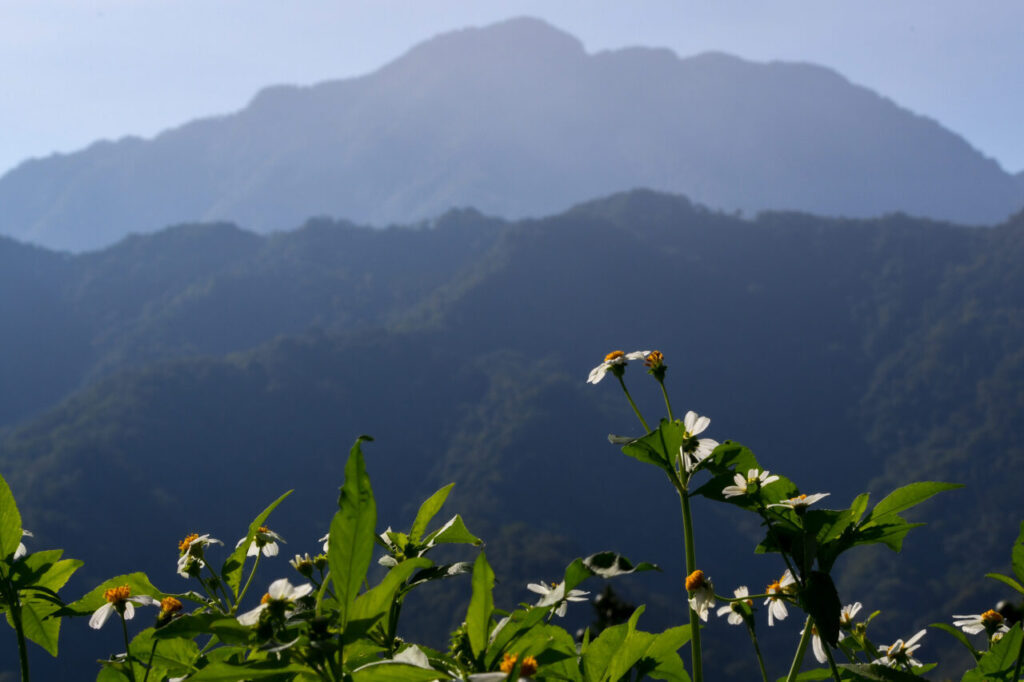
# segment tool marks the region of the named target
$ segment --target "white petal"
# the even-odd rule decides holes
[[[292,590],[289,598],[292,600],[297,600],[307,595],[313,591],[313,585],[306,583],[302,585],[294,587]]]
[[[114,608],[112,603],[108,602],[97,609],[92,615],[89,621],[89,626],[94,629],[100,629],[109,617]]]
[[[567,610],[567,602],[563,601],[558,606],[555,611],[556,615],[560,617],[565,617]]]
[[[392,660],[396,662],[406,663],[421,668],[431,669],[428,657],[416,645],[412,645],[395,655]]]
[[[132,598],[130,600],[136,603],[141,605],[152,606],[160,606],[160,601],[151,596],[147,595],[139,595]]]
[[[275,542],[271,542],[264,545],[262,549],[263,555],[269,557],[278,555],[279,549],[279,545]]]
[[[124,607],[124,612],[123,616],[125,620],[130,620],[134,617],[135,611],[134,604],[130,600],[125,602]]]
[[[738,586],[734,591],[734,597],[740,598],[742,597],[746,597],[749,595],[748,586]]]
[[[288,598],[292,591],[292,586],[287,578],[282,578],[272,582],[268,589],[268,593],[271,599],[280,601]]]
[[[688,411],[684,418],[684,427],[687,432],[693,435],[694,431],[693,428],[698,416],[694,411]]]
[[[259,620],[260,615],[263,610],[267,608],[267,604],[262,604],[247,612],[237,616],[237,620],[240,624],[248,626],[255,625]]]
[[[922,629],[919,631],[906,642],[905,646],[909,649],[913,645],[917,644],[918,641],[927,633],[927,629]]]
[[[602,364],[592,369],[588,376],[587,383],[596,385],[598,383],[603,379],[609,366],[607,362]]]
[[[247,556],[254,556],[259,555],[260,551],[255,540],[248,546],[247,552]]]
[[[23,543],[19,543],[19,544],[14,553],[13,558],[16,560],[23,556],[27,554],[27,548]]]
[[[827,658],[822,640],[819,636],[815,635],[812,640],[812,644],[815,657],[820,664],[824,664],[827,662]]]
[[[527,589],[532,592],[543,595],[547,595],[551,590],[551,589],[542,584],[538,583],[531,583],[527,585]]]
[[[693,436],[696,436],[706,430],[710,423],[710,418],[705,416],[701,416],[696,419],[692,429],[688,429]]]
[[[625,358],[630,361],[641,360],[645,359],[649,355],[651,351],[634,351],[626,354]]]

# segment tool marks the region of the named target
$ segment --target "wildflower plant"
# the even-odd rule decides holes
[[[899,514],[955,484],[919,481],[897,489],[871,507],[868,494],[857,495],[846,508],[830,509],[836,499],[827,492],[802,493],[794,481],[764,467],[751,450],[736,442],[710,439],[711,419],[691,410],[676,419],[666,384],[668,365],[661,351],[613,352],[589,373],[590,385],[613,374],[644,431],[639,436],[610,436],[625,455],[661,470],[680,503],[684,572],[678,600],[687,606],[689,621],[656,633],[639,629],[645,606],[633,609],[626,621],[575,637],[557,624],[572,603],[586,601],[590,593],[581,587],[589,579],[618,579],[658,568],[607,550],[573,560],[555,582],[523,584],[524,602],[506,610],[494,603],[495,576],[482,545],[457,513],[435,523],[455,484],[448,484],[423,501],[407,531],[381,526],[362,448],[371,438],[360,436],[349,451],[337,504],[327,535],[316,541],[324,553],[280,557],[284,539],[268,526],[269,518],[290,493],[285,493],[256,516],[232,549],[207,533],[191,531],[168,554],[180,579],[172,593],[159,590],[144,573],[127,573],[107,580],[68,604],[58,593],[81,562],[61,558],[60,550],[30,551],[35,541],[23,528],[10,488],[0,477],[0,607],[17,634],[22,680],[29,680],[26,642],[34,642],[56,656],[58,632],[64,619],[80,617],[96,629],[114,620],[120,626],[124,647],[101,661],[97,679],[106,682],[281,680],[352,682],[427,682],[431,680],[625,682],[647,678],[677,682],[718,678],[704,673],[701,638],[721,626],[745,626],[762,681],[772,680],[757,638],[758,627],[792,628],[796,648],[784,680],[915,680],[933,667],[922,662],[927,629],[885,645],[871,640],[867,631],[878,610],[861,619],[862,603],[841,600],[831,574],[839,557],[858,547],[879,544],[898,552],[913,526]],[[748,585],[767,585],[756,595],[745,585],[734,588],[730,597],[718,593],[710,577],[714,567],[700,565],[693,530],[695,509],[706,503],[727,504],[758,519],[764,534],[755,551],[779,558],[774,576],[751,576]],[[1024,640],[1019,619],[998,608],[930,625],[953,636],[967,648],[977,664],[962,680],[1020,680]],[[431,581],[461,580],[470,590],[466,612],[444,651],[406,641],[399,633],[406,596]],[[666,416],[649,424],[630,394],[625,381],[630,367],[641,363],[660,389]],[[1012,552],[1014,576],[988,574],[1024,597],[1024,524]],[[434,550],[444,544],[466,554],[459,561],[435,562]],[[805,657],[820,667],[804,671]],[[689,666],[679,653],[688,646]]]

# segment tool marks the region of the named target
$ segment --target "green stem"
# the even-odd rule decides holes
[[[826,655],[827,661],[828,663],[835,682],[841,682],[841,677],[834,658],[831,646],[826,641],[822,641],[822,647]]]
[[[1022,662],[1024,662],[1024,640],[1022,640],[1021,646],[1020,646],[1015,666],[1013,678],[1014,682],[1016,682],[1020,679],[1022,668]]]
[[[663,379],[659,379],[659,383],[663,397],[665,402],[669,420],[674,421],[673,411],[671,406],[669,397],[666,390]]]
[[[250,586],[255,574],[261,556],[261,552],[258,552],[255,556],[255,560],[249,576],[235,604],[231,609],[231,613],[235,613],[242,601]]]
[[[230,603],[230,598],[224,582],[213,570],[209,563],[204,561],[208,570],[212,577],[211,584],[215,593],[218,586],[221,592],[224,596],[223,607],[221,610],[226,613]],[[220,602],[220,597],[218,597],[214,594],[216,601]]]
[[[126,660],[129,676],[132,682],[136,682],[130,649],[127,629],[126,624],[126,620],[122,611],[118,609],[121,623],[126,652]]]
[[[686,575],[689,576],[696,568],[694,540],[689,497],[685,489],[678,489],[681,503],[684,531],[685,555]],[[691,659],[694,682],[703,682],[701,642],[700,629],[700,618],[694,609],[689,607],[689,620],[691,631]]]
[[[155,651],[159,642],[160,641],[155,639],[152,646],[148,664],[145,675],[144,674],[143,682],[148,682],[148,677],[153,665],[153,659],[155,656]]]
[[[765,665],[754,628],[751,622],[747,621],[747,627],[754,648],[763,682],[768,682],[768,677]]]
[[[651,430],[648,425],[626,387],[624,380],[622,376],[618,376],[619,383],[636,415],[645,429],[645,433],[649,433]]]
[[[788,674],[786,678],[786,682],[794,682],[800,670],[805,653],[811,639],[812,633],[811,628],[812,620],[809,615],[805,622],[804,630]]]
[[[20,600],[18,592],[11,583],[8,574],[2,569],[4,564],[0,563],[0,592],[9,605],[11,621],[16,633],[18,645],[21,677],[23,682],[29,682],[29,664],[26,641],[24,633]]]

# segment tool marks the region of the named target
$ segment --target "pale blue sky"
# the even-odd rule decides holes
[[[279,83],[305,84],[366,73],[396,57],[416,43],[444,31],[524,15],[540,17],[580,38],[590,52],[634,45],[668,47],[683,57],[713,49],[755,60],[807,61],[823,64],[921,114],[934,118],[1013,172],[1024,170],[1024,3],[1019,0],[859,0],[851,3],[822,0],[675,0],[362,0],[0,0],[0,174],[28,157],[78,149],[95,140],[131,134],[149,136],[194,118],[238,110],[262,87]]]

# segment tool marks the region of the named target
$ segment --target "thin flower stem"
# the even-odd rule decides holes
[[[752,623],[748,620],[746,624],[754,648],[763,682],[768,682],[768,677],[765,665],[756,634]]]
[[[827,642],[823,641],[822,643],[822,647],[824,651],[832,674],[834,678],[835,682],[841,682],[841,677],[834,658],[831,646]]]
[[[1022,668],[1022,662],[1024,662],[1024,641],[1023,639],[1021,645],[1019,649],[1014,671],[1013,678],[1014,682],[1020,679]]]
[[[148,682],[148,677],[153,665],[153,658],[155,657],[155,653],[159,640],[155,639],[154,640],[150,653],[149,662],[142,682]]]
[[[695,549],[689,497],[685,489],[679,488],[678,492],[680,497],[684,531],[685,561],[687,577],[696,569]],[[703,682],[701,641],[700,630],[700,618],[694,609],[689,607],[689,622],[691,630],[691,657],[693,677],[694,682]]]
[[[211,584],[214,588],[214,592],[218,586],[224,597],[222,612],[229,608],[230,598],[227,592],[224,582],[213,570],[209,563],[206,561],[206,565],[212,577]],[[216,597],[216,601],[220,601],[220,597]]]
[[[651,430],[631,396],[626,386],[622,376],[618,376],[619,383],[636,415],[645,429],[645,433],[649,433]]]
[[[23,682],[29,682],[29,663],[23,625],[21,607],[19,594],[11,582],[8,574],[3,569],[3,563],[0,561],[0,594],[9,605],[11,623],[15,630],[18,644],[21,677]]]
[[[237,611],[238,607],[241,603],[250,586],[256,571],[262,553],[258,552],[255,556],[255,560],[252,569],[244,587],[239,595],[235,604],[232,608],[231,613]]]
[[[812,633],[811,629],[812,619],[808,616],[805,623],[804,630],[788,674],[786,678],[786,682],[794,682],[800,670],[805,653],[811,639]]]
[[[666,406],[668,417],[670,421],[674,421],[673,413],[668,394],[664,384],[664,379],[658,379],[659,383],[663,396]]]
[[[803,582],[801,574],[795,570],[786,552],[782,550],[778,537],[770,517],[763,508],[758,510],[759,514],[761,515],[769,529],[769,533],[774,536],[776,541],[779,545],[779,551],[786,565],[794,579],[801,588],[803,588]]]
[[[123,611],[118,609],[121,623],[126,652],[126,659],[129,677],[132,682],[136,682],[130,649],[126,622]]]

